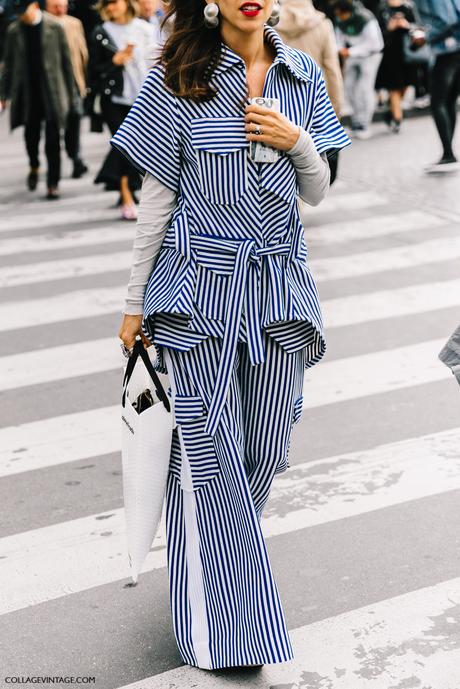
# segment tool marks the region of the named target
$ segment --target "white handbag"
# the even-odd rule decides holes
[[[161,520],[165,491],[169,468],[173,422],[172,403],[164,389],[140,338],[136,342],[126,367],[123,382],[122,407],[122,467],[124,504],[126,523],[128,555],[133,585],[137,584],[138,575],[149,551]]]

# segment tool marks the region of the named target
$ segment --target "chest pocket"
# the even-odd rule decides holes
[[[192,144],[197,156],[200,184],[201,191],[210,202],[217,204],[236,204],[248,188],[248,151],[249,143],[246,139],[244,117],[216,117],[214,118],[200,118],[191,120]]]
[[[288,203],[292,203],[296,196],[297,188],[297,183],[295,169],[291,159],[286,154],[281,156],[279,160],[273,164],[266,163],[261,165],[260,180],[260,186],[267,191],[274,194]]]

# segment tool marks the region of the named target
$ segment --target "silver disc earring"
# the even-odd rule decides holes
[[[271,14],[267,21],[267,24],[272,27],[276,26],[279,23],[280,19],[280,12],[281,10],[280,3],[276,1],[275,2],[273,6]]]
[[[204,9],[204,22],[206,27],[212,29],[217,28],[219,21],[218,17],[219,13],[219,8],[216,3],[212,2],[207,4]]]

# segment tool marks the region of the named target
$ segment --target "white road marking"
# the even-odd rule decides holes
[[[353,220],[339,221],[322,226],[306,228],[306,240],[308,246],[320,246],[385,236],[396,233],[415,232],[422,229],[433,228],[448,224],[446,220],[437,216],[418,210],[411,210],[406,212],[372,216],[361,220]]]
[[[294,652],[294,660],[289,663],[266,665],[257,674],[219,675],[186,665],[124,686],[119,689],[188,689],[194,685],[203,689],[226,689],[232,684],[239,687],[249,686],[253,689],[365,689],[419,688],[424,689],[459,689],[460,648],[457,631],[459,622],[460,594],[460,577],[384,600],[292,630],[290,634]]]
[[[263,527],[268,537],[290,532],[404,502],[460,488],[460,457],[459,452],[460,428],[379,447],[373,450],[329,458],[292,468],[291,475],[276,478]],[[124,516],[122,508],[5,537],[0,540],[1,570],[8,587],[0,587],[0,615],[128,577],[129,573],[126,551]],[[148,557],[143,572],[166,566],[164,523]],[[428,473],[419,472],[421,462]]]
[[[310,261],[310,267],[316,279],[320,281],[349,278],[388,270],[392,270],[451,260],[460,257],[460,237],[458,238],[439,239],[412,245],[405,245],[401,247],[334,258],[317,259]],[[124,269],[128,272],[132,258],[132,251],[94,255],[70,259],[41,262],[30,264],[0,268],[0,287],[4,287],[41,282],[85,275],[102,274]]]
[[[120,438],[119,405],[107,407],[50,418],[0,429],[0,477],[48,467],[119,451],[121,447]]]
[[[420,314],[426,312],[460,305],[460,279],[454,280],[419,284],[407,287],[379,291],[321,301],[326,329],[345,326],[377,320],[389,319],[414,314]]]
[[[438,353],[446,342],[448,334],[443,338],[403,347],[329,361],[325,360],[306,372],[304,390],[304,408],[310,408],[392,391],[409,387],[447,379],[451,377],[449,370],[438,360]]]
[[[115,337],[101,339],[54,347],[6,356],[0,358],[0,390],[8,390],[72,378],[97,373],[119,369],[121,374],[123,362],[123,356]]]
[[[73,210],[60,210],[53,213],[44,213],[40,214],[37,208],[37,213],[29,215],[13,215],[13,217],[5,218],[0,221],[0,232],[27,230],[46,229],[49,227],[60,226],[64,227],[78,223],[106,220],[118,220],[116,209],[103,209],[79,207]],[[79,203],[81,200],[77,198],[74,202]]]
[[[370,191],[364,191],[360,192],[354,192],[344,193],[337,195],[332,195],[324,200],[321,205],[313,208],[303,203],[301,205],[301,213],[307,227],[315,224],[315,220],[325,214],[340,211],[353,211],[366,209],[388,204],[389,200],[381,194]]]
[[[313,259],[308,263],[314,277],[320,282],[354,277],[387,271],[391,271],[423,265],[448,261],[460,258],[460,237],[451,237],[431,240],[389,249],[350,254],[344,257]]]
[[[336,298],[337,299],[321,300],[325,323],[327,329],[412,314],[419,314],[429,311],[460,305],[460,279],[440,282],[418,284],[413,286]],[[65,293],[50,297],[25,301],[13,301],[0,304],[0,332],[108,314],[118,312],[122,313],[126,291],[124,287],[88,289]]]
[[[123,225],[114,223],[112,226],[96,227],[90,229],[73,231],[58,230],[45,234],[14,238],[0,241],[0,256],[19,254],[30,252],[50,251],[69,248],[82,247],[126,241],[133,241],[135,232],[134,224],[127,224]]]
[[[305,375],[304,398],[304,408],[311,408],[449,378],[449,370],[438,361],[437,356],[445,339],[318,364],[314,372],[307,371]],[[0,476],[56,464],[57,458],[61,456],[61,463],[88,456],[88,442],[84,434],[97,436],[101,432],[100,448],[104,446],[104,437],[111,452],[119,448],[119,440],[115,445],[110,438],[112,431],[109,409],[99,409],[93,418],[90,412],[48,419],[18,427],[0,430]],[[121,374],[123,360],[114,337],[33,351],[0,358],[0,390],[7,390],[101,372],[119,369]],[[79,439],[74,438],[73,429],[82,423],[82,433]],[[101,427],[97,415],[102,415],[106,418],[107,428]],[[14,452],[26,444],[28,452],[20,456]],[[54,430],[62,422],[62,435],[54,436]],[[68,451],[70,443],[74,449]],[[39,447],[46,441],[46,447]]]
[[[60,294],[50,297],[25,301],[14,301],[0,304],[0,333],[16,329],[25,328],[71,320],[87,318],[119,312],[121,316],[124,303],[126,288],[122,287],[90,289]]]
[[[267,507],[264,513],[264,534],[270,537],[368,512],[446,491],[460,487],[460,427],[450,430],[378,446],[370,450],[352,452],[295,465],[275,478]]]
[[[10,266],[0,268],[0,288],[16,286],[93,275],[104,274],[112,272],[125,271],[127,275],[131,265],[132,251],[123,251],[125,252],[105,253],[75,258]]]

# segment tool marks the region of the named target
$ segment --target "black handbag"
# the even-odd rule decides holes
[[[404,63],[411,65],[428,65],[432,59],[432,52],[430,47],[427,43],[418,48],[414,46],[411,35],[408,31],[403,37],[403,45]]]

